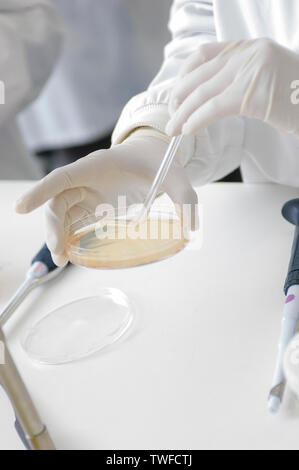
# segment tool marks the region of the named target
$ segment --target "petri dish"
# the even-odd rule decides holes
[[[183,218],[178,215],[175,208],[165,207],[152,208],[148,216],[137,225],[136,219],[141,209],[139,205],[115,209],[111,207],[76,221],[66,229],[66,253],[73,264],[89,268],[104,269],[129,268],[155,262],[169,257],[183,250],[189,242],[189,232],[183,222]],[[97,291],[97,296],[78,300],[63,306],[47,315],[27,331],[22,343],[24,349],[31,359],[45,365],[54,365],[70,363],[87,357],[117,342],[128,330],[132,324],[134,316],[134,308],[125,294],[117,289],[105,288]]]
[[[167,258],[183,250],[189,241],[188,233],[180,217],[174,212],[157,210],[151,211],[148,217],[136,225],[136,216],[141,207],[133,209],[124,209],[108,213],[104,216],[92,215],[77,221],[68,228],[68,234],[66,242],[66,251],[70,261],[74,264],[90,268],[101,269],[125,268],[143,265]]]
[[[126,334],[132,324],[134,316],[134,309],[126,294],[115,288],[101,288],[96,296],[80,299],[67,304],[53,311],[39,321],[25,333],[21,346],[33,361],[46,365],[58,365],[78,361],[111,346]]]

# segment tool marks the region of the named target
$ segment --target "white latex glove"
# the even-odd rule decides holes
[[[176,135],[182,133],[186,135],[194,135],[204,128],[221,118],[232,115],[239,115],[261,120],[281,130],[299,137],[299,106],[292,103],[291,97],[295,86],[294,81],[299,79],[299,55],[287,49],[268,39],[256,39],[258,40],[206,44],[188,58],[184,64],[173,90],[170,102],[170,113],[172,117],[166,129],[168,135]]]
[[[66,227],[80,218],[95,213],[98,204],[111,204],[116,207],[118,200],[118,196],[125,196],[128,205],[143,202],[161,162],[167,148],[167,143],[161,139],[153,137],[132,135],[127,141],[108,150],[101,150],[93,153],[81,159],[74,163],[55,170],[38,183],[18,200],[16,204],[16,212],[21,213],[28,213],[47,202],[45,211],[46,229],[46,242],[52,254],[53,260],[58,266],[64,265],[67,261],[65,250]],[[191,204],[194,210],[197,203],[197,195],[191,186],[183,168],[178,162],[174,162],[164,183],[162,190],[166,192],[175,204]]]

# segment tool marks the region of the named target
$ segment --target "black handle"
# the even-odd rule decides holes
[[[33,264],[36,262],[41,262],[45,264],[48,267],[49,271],[50,272],[51,272],[58,268],[57,267],[55,263],[54,263],[50,252],[46,244],[45,244],[32,261],[32,265]]]
[[[295,231],[294,238],[288,272],[284,288],[286,295],[289,288],[293,285],[299,285],[299,199],[295,199],[290,201],[285,204],[282,210],[282,214],[285,219],[292,224],[296,226]]]

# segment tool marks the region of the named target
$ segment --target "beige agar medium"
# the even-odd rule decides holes
[[[161,215],[149,218],[144,221],[139,223],[137,228],[132,220],[122,219],[117,219],[105,220],[105,223],[97,222],[90,223],[86,226],[81,222],[79,226],[75,224],[70,230],[70,234],[67,241],[67,254],[71,262],[75,264],[91,268],[122,268],[142,265],[154,262],[171,256],[182,250],[188,242],[183,230],[181,220],[177,217],[165,216]]]

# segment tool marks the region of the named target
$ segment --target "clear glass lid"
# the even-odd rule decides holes
[[[76,361],[91,355],[117,342],[128,330],[132,323],[134,315],[133,308],[126,295],[118,289],[101,288],[96,296],[77,300],[59,308],[47,315],[26,332],[22,345],[26,353],[34,360],[42,364],[57,365]]]

